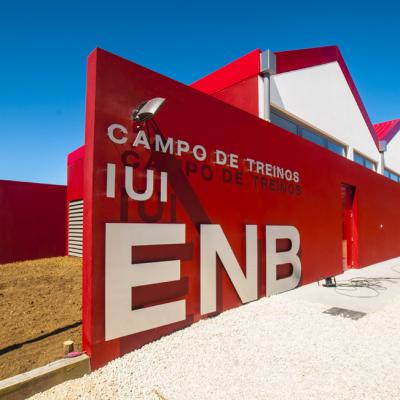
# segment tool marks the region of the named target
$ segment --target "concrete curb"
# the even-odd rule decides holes
[[[47,365],[13,377],[8,378],[0,382],[0,400],[23,400],[37,393],[45,391],[52,387],[68,380],[79,378],[86,374],[91,372],[90,359],[85,353],[75,358],[58,360]]]

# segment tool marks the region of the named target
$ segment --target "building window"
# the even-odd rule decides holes
[[[390,179],[396,182],[400,182],[400,175],[397,174],[387,169],[384,170],[384,175]]]
[[[299,134],[298,133],[297,125],[291,121],[284,118],[272,112],[271,113],[270,117],[271,119],[271,123],[280,127],[285,130],[286,130],[295,134]]]
[[[301,136],[306,139],[310,141],[323,147],[327,147],[325,145],[325,141],[323,137],[316,134],[306,129],[302,128],[301,133],[302,133]]]
[[[271,112],[271,123],[272,123],[284,129],[300,136],[310,141],[335,153],[342,156],[346,156],[346,148],[342,145],[327,137],[312,131],[310,129],[306,128],[301,125],[281,116],[274,112]]]
[[[377,171],[376,170],[376,163],[358,153],[354,152],[354,156],[353,160],[357,163],[371,170]]]
[[[328,149],[340,155],[345,156],[346,154],[346,152],[345,147],[332,141],[328,141]]]

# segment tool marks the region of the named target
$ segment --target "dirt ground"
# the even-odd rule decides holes
[[[63,357],[63,342],[70,339],[74,341],[76,350],[81,350],[81,316],[82,266],[81,259],[72,257],[55,257],[0,265],[0,380],[39,367]]]

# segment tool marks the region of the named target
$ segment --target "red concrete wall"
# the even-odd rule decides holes
[[[207,94],[213,94],[225,89],[249,78],[258,75],[260,70],[260,49],[256,49],[247,54],[202,78],[190,85],[193,88]]]
[[[83,199],[83,180],[84,174],[83,170],[84,166],[84,146],[82,146],[77,149],[68,155],[67,162],[67,198],[68,202],[75,200]]]
[[[256,116],[259,116],[258,95],[258,79],[260,68],[260,50],[257,49],[253,51],[195,82],[189,86],[224,101]]]
[[[83,199],[84,177],[84,164],[85,146],[83,145],[75,150],[69,154],[67,158],[67,190],[66,213],[66,218],[68,218],[68,206],[71,201],[79,200]],[[65,251],[68,255],[68,222],[66,222],[65,233]]]
[[[54,185],[0,180],[0,263],[6,263],[29,259],[33,259],[65,255],[66,202],[66,187],[62,185]]]
[[[244,224],[258,225],[260,278],[257,297],[268,295],[266,283],[265,225],[291,225],[298,229],[301,239],[299,255],[302,263],[300,285],[342,273],[342,210],[341,187],[343,183],[356,187],[358,222],[358,267],[400,256],[400,185],[347,159],[226,103],[104,51],[97,50],[89,56],[86,115],[85,194],[83,297],[83,342],[94,368],[162,336],[204,318],[200,311],[200,224],[220,224],[241,266],[245,266]],[[173,223],[186,224],[185,248],[175,257],[180,259],[180,279],[176,281],[154,285],[132,288],[132,307],[146,307],[174,300],[185,300],[186,320],[111,340],[105,342],[105,225],[109,223]],[[181,156],[158,153],[151,148],[131,146],[138,133],[137,124],[131,121],[131,110],[145,99],[164,97],[167,101],[154,118],[158,125],[149,123],[145,128],[152,141],[156,132],[175,140],[184,140],[192,145],[201,144],[207,151],[208,157],[200,162],[189,152]],[[144,202],[129,199],[124,188],[124,167],[133,165],[140,184],[149,167],[159,174],[162,170],[168,174],[168,201],[162,205],[157,193]],[[294,191],[284,190],[285,181],[250,170],[245,162],[248,158],[299,172],[300,180]],[[241,301],[228,276],[221,268],[217,280],[217,313],[240,305]],[[237,169],[218,166],[212,156],[217,149],[238,155],[240,161]],[[115,122],[127,128],[127,143],[113,144],[106,134],[109,126]],[[106,196],[106,169],[109,162],[116,166],[116,196]],[[161,249],[151,249],[152,260],[164,260],[166,256]],[[203,167],[213,175],[206,178],[201,173]]]
[[[233,85],[216,93],[213,93],[212,96],[217,98],[254,115],[257,116],[259,115],[258,92],[258,76],[254,76]]]

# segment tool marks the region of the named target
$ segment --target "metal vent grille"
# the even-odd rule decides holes
[[[68,255],[73,256],[82,257],[83,241],[83,200],[79,200],[75,201],[70,201],[68,209]]]

